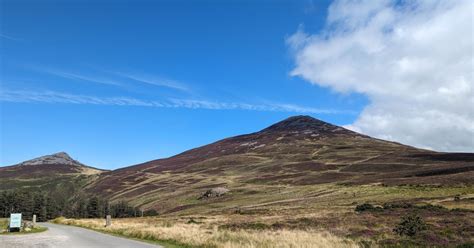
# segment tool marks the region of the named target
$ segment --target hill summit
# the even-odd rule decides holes
[[[67,165],[82,166],[86,166],[76,160],[72,159],[66,152],[59,152],[49,155],[43,156],[29,160],[20,163],[19,165],[50,165]]]
[[[0,190],[5,189],[33,188],[37,187],[42,188],[46,188],[67,187],[64,185],[69,185],[76,184],[87,176],[99,174],[103,172],[103,170],[87,166],[80,162],[72,158],[65,152],[59,152],[49,155],[43,156],[22,162],[15,165],[0,167]]]
[[[302,131],[308,133],[318,133],[323,135],[341,134],[351,134],[357,136],[362,136],[357,133],[344,128],[339,126],[334,125],[312,117],[305,115],[300,115],[298,116],[293,116],[286,119],[270,126],[260,131],[261,133],[278,132],[297,132]]]

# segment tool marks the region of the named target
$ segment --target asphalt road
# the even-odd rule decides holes
[[[39,233],[19,235],[0,235],[0,248],[28,248],[32,247],[37,248],[111,248],[156,248],[161,246],[146,243],[105,234],[82,228],[72,226],[60,225],[48,223],[42,223],[39,225],[49,227],[47,231]]]

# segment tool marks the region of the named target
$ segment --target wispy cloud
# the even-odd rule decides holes
[[[66,70],[62,70],[53,68],[33,67],[34,70],[44,73],[67,79],[74,80],[91,82],[100,84],[118,86],[133,85],[134,83],[138,83],[156,86],[160,87],[164,87],[190,93],[190,88],[183,83],[175,80],[154,75],[134,73],[128,73],[112,71],[101,71],[101,73],[83,73],[71,72]]]
[[[73,94],[50,91],[37,92],[29,91],[18,91],[2,90],[0,93],[0,101],[9,102],[31,102],[54,103],[77,104],[103,105],[118,106],[137,106],[148,107],[171,108],[205,109],[216,110],[238,110],[261,111],[287,112],[302,113],[325,114],[353,114],[353,112],[344,110],[321,109],[301,106],[290,104],[260,104],[238,103],[232,103],[203,100],[177,99],[157,100],[145,100],[127,97],[103,97]]]
[[[93,76],[75,73],[60,70],[47,68],[36,68],[36,70],[48,73],[49,74],[68,79],[92,82],[101,84],[119,86],[123,85],[121,82],[107,78],[103,77]]]
[[[0,34],[0,38],[6,39],[14,41],[23,41],[22,39],[18,38],[3,34]]]
[[[142,74],[125,73],[121,72],[113,72],[114,74],[124,78],[129,79],[142,83],[156,86],[165,87],[173,89],[182,91],[189,92],[190,90],[184,83],[174,80],[161,77]]]

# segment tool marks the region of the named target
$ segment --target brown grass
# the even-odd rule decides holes
[[[321,232],[310,230],[305,231],[301,230],[237,230],[233,231],[219,228],[206,222],[194,221],[198,223],[189,224],[183,221],[175,220],[173,223],[166,219],[154,218],[145,218],[115,219],[110,227],[104,227],[104,220],[100,219],[80,219],[76,220],[60,218],[53,221],[56,223],[79,226],[129,237],[147,240],[166,241],[173,241],[184,246],[201,247],[219,247],[230,248],[245,247],[249,248],[258,247],[266,248],[275,247],[285,248],[328,247],[358,247],[357,244],[351,241],[342,239],[326,232]]]

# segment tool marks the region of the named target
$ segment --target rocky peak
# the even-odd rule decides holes
[[[20,165],[27,165],[54,164],[69,165],[82,166],[83,164],[71,158],[67,153],[63,152],[59,152],[54,154],[43,156],[20,163]]]

